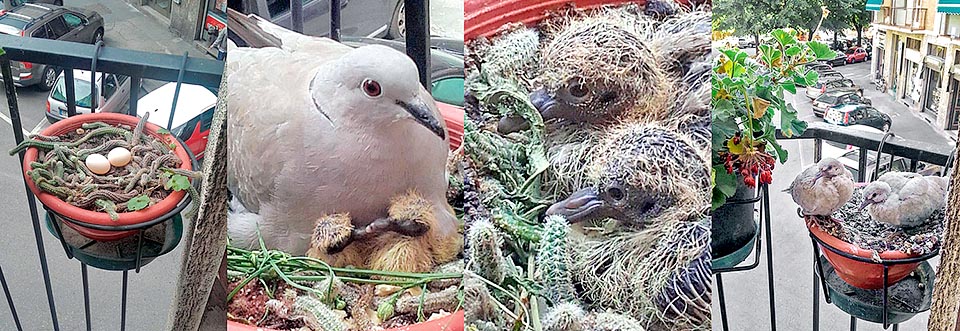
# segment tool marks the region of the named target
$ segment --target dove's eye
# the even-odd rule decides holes
[[[617,186],[612,186],[607,188],[606,192],[610,198],[614,200],[619,201],[623,199],[624,198],[624,194],[622,190],[622,189]]]
[[[569,87],[569,92],[571,96],[577,98],[581,98],[585,97],[588,93],[589,91],[587,87],[583,84],[578,82],[573,82]]]
[[[365,79],[362,83],[361,87],[362,87],[363,91],[367,96],[375,98],[380,96],[382,93],[381,85],[377,81],[369,79]]]

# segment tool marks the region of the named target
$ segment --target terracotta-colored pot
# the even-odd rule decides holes
[[[437,102],[438,107],[445,122],[449,140],[450,150],[455,150],[459,148],[462,142],[464,131],[464,119],[465,113],[463,108],[447,104],[441,102]]]
[[[840,278],[853,286],[864,289],[883,289],[883,266],[878,264],[862,262],[841,256],[821,246],[821,250],[827,259],[834,268]],[[841,240],[825,232],[812,221],[807,219],[806,223],[809,230],[814,236],[827,245],[838,249],[848,254],[870,259],[873,251],[859,247]],[[894,284],[909,275],[920,263],[914,263],[893,265],[889,266],[888,277],[888,285]],[[887,251],[880,254],[881,259],[889,261],[908,258],[917,256],[898,251]]]
[[[449,316],[425,322],[398,328],[386,330],[385,331],[464,331],[464,312],[461,310]],[[261,328],[231,321],[227,321],[227,331],[279,331],[277,330]]]
[[[534,24],[546,17],[548,12],[556,10],[568,4],[574,4],[576,8],[587,9],[608,5],[616,5],[628,3],[636,3],[642,6],[647,0],[464,0],[464,7],[465,18],[464,27],[464,39],[468,40],[482,36],[490,36],[497,33],[504,24],[518,22],[528,26]],[[678,3],[687,4],[689,0],[677,0]]]
[[[26,174],[33,168],[29,165],[37,159],[39,152],[38,148],[27,148],[23,165],[24,174],[29,187],[38,198],[42,204],[57,214],[85,223],[104,226],[134,225],[154,220],[174,209],[185,196],[187,192],[181,191],[173,191],[167,197],[153,205],[138,211],[120,213],[119,218],[115,221],[106,213],[83,209],[72,205],[51,194],[41,191]],[[48,136],[58,136],[76,130],[84,123],[101,122],[107,123],[112,125],[123,124],[135,127],[140,119],[130,115],[111,113],[78,114],[57,122],[43,130],[40,134]],[[170,135],[162,135],[157,132],[161,127],[147,122],[143,132],[167,144],[174,143],[178,146],[173,152],[181,161],[180,169],[192,170],[192,161],[183,144]],[[103,241],[116,240],[135,234],[138,230],[128,231],[106,231],[91,229],[65,221],[62,223],[69,226],[85,237],[95,240]]]

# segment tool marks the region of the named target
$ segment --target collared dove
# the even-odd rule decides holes
[[[267,247],[297,254],[307,252],[317,221],[333,215],[347,215],[356,230],[388,217],[392,199],[413,192],[430,203],[433,220],[425,220],[430,227],[424,235],[439,238],[459,237],[457,220],[446,200],[445,166],[448,150],[444,124],[432,97],[419,83],[416,67],[407,56],[388,47],[373,45],[354,49],[328,39],[299,35],[257,18],[250,16],[266,44],[279,47],[231,49],[225,72],[228,82],[229,139],[228,184],[235,200],[228,216],[228,232],[233,244],[242,247],[258,246],[258,230]]]
[[[846,203],[852,197],[854,186],[852,173],[844,167],[842,163],[833,158],[824,158],[815,165],[809,167],[799,174],[785,191],[790,193],[793,199],[801,208],[803,215],[824,216],[828,217]]]
[[[910,173],[889,173],[864,187],[864,200],[860,208],[865,208],[874,220],[902,227],[913,227],[923,224],[936,211],[945,206],[948,181],[945,177],[933,176],[921,176]]]

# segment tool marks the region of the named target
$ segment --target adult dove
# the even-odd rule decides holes
[[[300,35],[254,17],[249,17],[269,47],[231,49],[225,72],[228,82],[228,185],[234,197],[228,217],[228,233],[233,245],[241,247],[258,247],[258,231],[267,247],[297,254],[307,252],[317,220],[332,214],[349,215],[353,226],[361,229],[388,216],[391,199],[414,192],[430,203],[434,220],[429,231],[441,237],[458,236],[456,218],[446,199],[445,165],[449,150],[444,125],[432,96],[419,84],[416,66],[407,56],[388,47],[375,45],[351,48],[328,39]]]
[[[943,208],[946,202],[947,186],[948,182],[945,177],[933,176],[924,176],[908,173],[889,173],[864,187],[864,200],[861,205],[861,209],[865,208],[874,220],[902,227],[914,227],[923,224],[936,211]]]
[[[809,167],[799,174],[785,191],[790,193],[794,201],[800,206],[803,215],[828,217],[846,203],[852,196],[854,185],[852,173],[843,166],[838,160],[831,158],[824,158],[815,165]]]

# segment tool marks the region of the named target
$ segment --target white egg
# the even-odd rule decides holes
[[[122,167],[128,164],[132,160],[132,156],[131,152],[127,149],[122,147],[117,147],[108,152],[107,158],[112,166],[117,167]]]
[[[91,154],[85,159],[85,164],[90,171],[96,174],[101,175],[106,173],[110,171],[111,167],[109,160],[101,154]]]

